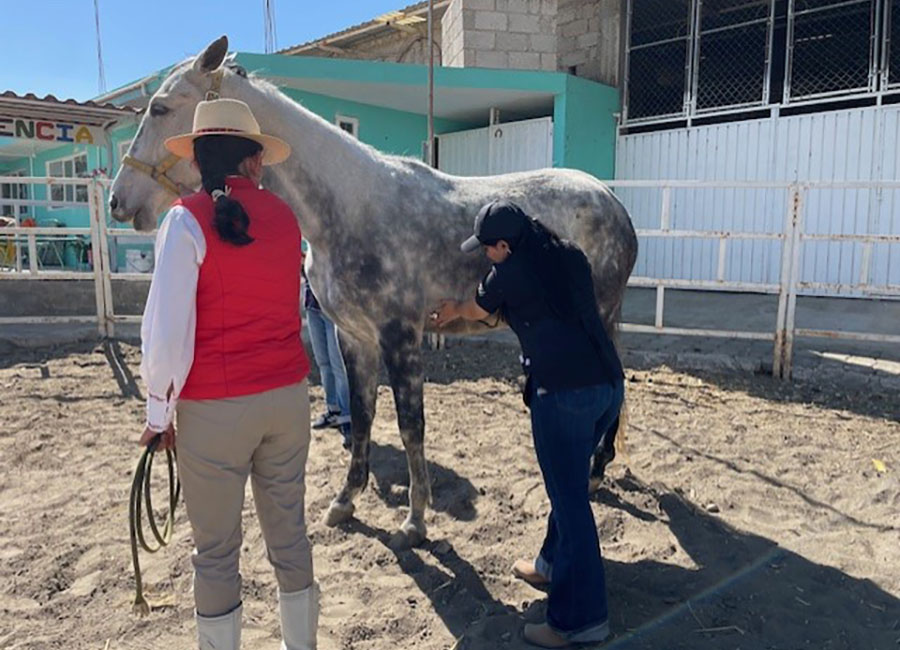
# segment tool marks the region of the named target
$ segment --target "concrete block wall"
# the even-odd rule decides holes
[[[571,72],[578,76],[618,87],[620,73],[620,50],[622,7],[621,0],[558,0],[557,24],[558,64],[561,71]]]
[[[463,48],[463,11],[462,0],[453,0],[447,8],[441,21],[442,60],[444,65],[452,67],[464,67]]]
[[[448,8],[443,21],[443,59],[445,65],[459,67],[478,67],[510,69],[557,70],[557,27],[556,22],[557,0],[454,0]]]

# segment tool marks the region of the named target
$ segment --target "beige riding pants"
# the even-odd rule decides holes
[[[241,579],[239,561],[242,539],[241,517],[246,481],[250,477],[258,517],[267,548],[268,558],[274,568],[280,591],[290,593],[306,589],[313,581],[312,556],[305,523],[305,468],[310,444],[310,411],[307,381],[249,396],[217,400],[182,400],[177,407],[177,455],[178,471],[195,546],[193,557],[195,606],[198,615],[212,617],[228,613],[241,603]]]

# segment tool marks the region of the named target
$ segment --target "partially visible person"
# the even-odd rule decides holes
[[[338,428],[343,438],[343,445],[346,450],[351,448],[349,382],[340,349],[335,325],[322,310],[304,272],[303,277],[303,303],[307,313],[307,322],[314,359],[319,370],[325,395],[326,409],[312,424],[312,428],[318,430],[328,428]]]
[[[245,484],[250,477],[258,518],[277,583],[284,650],[315,650],[319,601],[305,519],[305,474],[310,442],[310,421],[307,379],[310,365],[301,341],[300,293],[301,235],[295,216],[285,202],[260,186],[263,166],[287,159],[291,147],[277,138],[262,134],[247,104],[229,98],[198,103],[192,133],[168,139],[164,145],[171,152],[194,161],[201,175],[202,190],[177,200],[164,219],[156,240],[156,264],[142,322],[142,373],[148,392],[146,428],[139,441],[145,446],[161,435],[160,448],[177,447],[178,471],[195,548],[193,589],[199,649],[204,650],[239,650],[241,637],[242,581],[239,569]]]
[[[620,360],[604,328],[596,303],[590,265],[583,252],[570,242],[565,242],[510,201],[494,201],[482,207],[475,221],[475,234],[461,245],[464,253],[482,249],[494,265],[472,299],[462,302],[445,300],[431,317],[439,328],[456,319],[482,320],[499,311],[520,341],[527,380],[524,397],[531,411],[534,446],[552,508],[543,545],[535,560],[519,560],[513,566],[513,574],[537,587],[550,588],[546,623],[525,625],[524,636],[532,644],[551,649],[604,641],[609,635],[606,584],[597,531],[589,499],[589,478],[592,455],[599,445],[610,449],[624,394],[624,377]]]

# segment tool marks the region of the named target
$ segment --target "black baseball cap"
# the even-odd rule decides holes
[[[503,200],[494,200],[483,206],[479,211],[475,219],[474,228],[474,234],[461,244],[461,250],[467,253],[472,252],[484,245],[492,245],[503,239],[512,245],[518,242],[525,229],[528,222],[528,217],[520,207],[511,201]]]

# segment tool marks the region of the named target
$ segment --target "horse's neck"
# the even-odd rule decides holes
[[[352,140],[283,94],[273,89],[244,85],[244,90],[238,98],[247,102],[265,132],[280,138],[292,147],[291,157],[284,163],[268,168],[264,181],[268,187],[291,205],[303,225],[304,236],[316,246],[326,246],[331,239],[339,241],[342,234],[354,228],[355,217],[359,212],[354,204],[363,200],[366,191],[359,184],[364,178],[369,182],[380,176],[386,165],[376,153]]]

